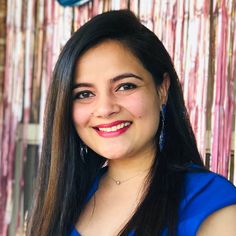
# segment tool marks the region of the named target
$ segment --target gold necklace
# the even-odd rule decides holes
[[[146,171],[150,169],[146,169],[143,171],[140,172],[142,173],[139,173],[134,176],[130,177],[127,179],[120,181],[122,180],[117,180],[112,177],[109,175],[107,175],[108,177],[116,183],[116,185],[120,185],[123,184],[123,183],[128,181],[140,175]]]

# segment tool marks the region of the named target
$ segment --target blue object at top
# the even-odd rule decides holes
[[[210,215],[216,211],[222,208],[236,203],[236,187],[224,177],[220,175],[216,174],[212,172],[190,172],[185,175],[185,190],[182,199],[180,203],[179,214],[179,219],[177,227],[177,236],[195,236],[202,222]],[[103,168],[102,170],[96,179],[90,191],[86,200],[87,202],[97,190],[99,185],[99,181],[101,177],[106,171],[107,168]],[[74,227],[72,231],[69,236],[81,236]],[[167,230],[165,227],[161,235],[166,236],[167,234]],[[129,233],[129,236],[134,236],[135,232],[133,231]]]
[[[76,6],[83,5],[85,3],[89,2],[89,0],[56,0],[63,6]]]

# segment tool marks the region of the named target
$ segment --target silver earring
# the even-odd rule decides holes
[[[165,131],[165,124],[166,108],[167,110],[166,106],[167,108],[166,104],[162,104],[161,110],[162,122],[162,126],[160,135],[159,140],[159,145],[160,151],[162,151],[164,147],[165,143],[166,136]]]
[[[86,145],[81,142],[80,143],[80,155],[83,162],[87,161],[86,160],[87,155],[88,153],[88,149]]]

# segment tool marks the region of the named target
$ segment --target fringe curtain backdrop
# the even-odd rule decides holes
[[[46,94],[56,60],[61,49],[71,34],[93,16],[111,9],[117,9],[128,8],[134,11],[144,24],[156,33],[167,48],[173,60],[182,85],[186,104],[197,140],[199,149],[204,160],[210,169],[225,176],[236,184],[236,173],[234,166],[236,162],[236,147],[235,128],[236,124],[235,111],[236,73],[236,0],[93,0],[83,6],[62,8],[55,0],[1,0],[0,17],[0,85],[0,184],[1,191],[0,200],[0,235],[23,235],[23,227],[25,214],[30,206],[32,196],[33,180],[36,174],[37,164],[42,136],[42,123]]]

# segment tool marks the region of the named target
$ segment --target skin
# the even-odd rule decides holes
[[[224,236],[235,236],[236,234],[236,226],[235,222],[236,216],[236,205],[230,205],[232,206],[225,207],[220,210],[217,211],[208,217],[202,224],[197,234],[197,236]]]
[[[121,43],[114,41],[106,41],[88,50],[79,60],[76,67],[75,80],[75,88],[73,91],[74,100],[72,110],[73,121],[76,129],[83,142],[97,153],[107,158],[109,167],[107,174],[101,179],[98,190],[93,197],[86,205],[76,225],[77,230],[84,236],[100,235],[105,236],[117,235],[119,231],[129,219],[135,210],[140,201],[145,188],[144,184],[146,176],[155,156],[155,147],[153,140],[159,125],[160,106],[167,101],[168,91],[170,84],[170,80],[167,73],[164,74],[163,82],[160,86],[156,86],[151,74],[145,69],[140,61],[125,47]],[[235,222],[236,216],[236,206],[232,205],[224,208],[214,213],[205,220],[198,231],[197,236],[236,236],[236,226]],[[97,125],[110,123],[117,120],[127,120],[132,121],[132,124],[126,132],[116,137],[112,137],[108,138],[100,137],[92,127]],[[125,182],[118,187],[110,177],[120,181],[132,178]],[[141,79],[138,79],[127,74],[133,74]]]
[[[87,51],[79,60],[76,67],[75,80],[75,88],[73,92],[74,99],[72,113],[74,124],[79,135],[85,144],[99,154],[107,158],[109,167],[107,173],[101,180],[99,184],[99,188],[92,199],[87,203],[76,225],[77,230],[83,235],[89,236],[96,235],[108,236],[117,235],[119,231],[125,224],[131,216],[140,201],[143,192],[145,188],[144,183],[155,154],[155,146],[153,140],[159,125],[160,106],[167,101],[167,95],[170,82],[168,74],[164,74],[164,83],[160,86],[156,86],[151,74],[145,69],[140,61],[125,47],[120,43],[116,41],[106,41]],[[100,137],[92,127],[97,125],[110,123],[118,120],[128,120],[133,123],[126,132],[116,137],[108,138]],[[120,181],[130,179],[119,186],[116,185],[110,176]],[[133,76],[127,76],[127,74],[132,74],[141,79],[138,79]],[[87,93],[80,93],[83,91],[87,91]]]
[[[77,131],[84,143],[96,152],[109,160],[109,169],[111,175],[120,179],[131,176],[139,171],[150,167],[155,154],[155,147],[153,140],[159,125],[159,117],[161,104],[166,102],[169,83],[169,79],[167,73],[165,81],[162,86],[157,87],[154,83],[152,76],[143,66],[139,60],[126,48],[121,43],[113,41],[107,41],[87,51],[80,59],[77,64],[75,79],[75,88],[73,92],[74,99],[72,116]],[[113,122],[119,120],[127,120],[133,123],[126,132],[116,137],[108,138],[100,137],[92,127],[101,124],[105,124]],[[115,79],[123,74],[132,74],[140,78],[139,80],[133,76],[123,76],[123,78]],[[91,84],[90,86],[80,85],[85,83]],[[87,93],[80,93],[87,90]]]

